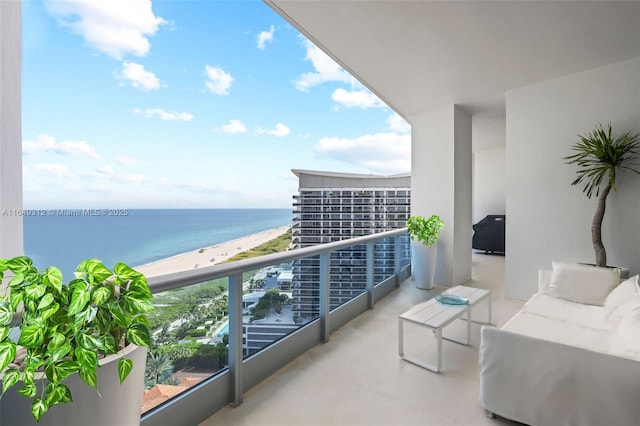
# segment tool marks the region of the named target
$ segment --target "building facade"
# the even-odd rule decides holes
[[[298,170],[292,170],[299,180],[299,192],[294,197],[294,222],[292,232],[292,241],[295,248],[302,248],[405,227],[410,214],[411,192],[410,174],[385,176]],[[366,290],[366,245],[358,245],[332,253],[330,261],[330,305],[332,309],[352,299]],[[293,314],[303,320],[315,319],[319,311],[319,258],[296,260],[293,266]],[[392,239],[386,239],[374,246],[374,282],[380,282],[395,273],[396,258]],[[407,242],[403,257],[408,258],[409,251]]]

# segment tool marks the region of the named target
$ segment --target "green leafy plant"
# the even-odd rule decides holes
[[[578,164],[577,177],[571,184],[575,186],[584,182],[583,191],[590,199],[594,193],[598,199],[596,210],[591,225],[592,241],[595,253],[596,266],[603,267],[607,265],[606,251],[602,239],[602,224],[606,208],[606,200],[611,190],[616,191],[616,175],[618,171],[628,170],[640,174],[633,166],[638,166],[633,161],[640,150],[640,134],[632,134],[628,131],[615,139],[612,134],[610,122],[606,131],[600,123],[594,130],[583,135],[578,135],[579,141],[570,147],[576,154],[564,157],[566,164]],[[606,182],[604,189],[600,191],[602,182]]]
[[[437,215],[433,215],[429,217],[417,216],[410,217],[407,221],[408,232],[412,240],[416,240],[420,241],[427,246],[431,246],[437,242],[441,230],[444,226],[443,220]]]
[[[97,370],[100,358],[121,351],[127,344],[150,347],[150,330],[146,314],[154,309],[151,303],[152,295],[144,275],[122,263],[115,264],[113,272],[96,259],[85,260],[76,268],[75,279],[64,285],[62,274],[58,268],[51,266],[44,270],[38,270],[28,256],[0,260],[0,280],[8,270],[13,276],[7,277],[6,294],[0,297],[0,370],[4,371],[2,378],[2,394],[22,380],[23,385],[17,392],[23,396],[32,399],[31,412],[37,422],[51,406],[73,401],[70,389],[62,382],[76,372],[89,387],[97,389]],[[118,362],[118,374],[121,384],[133,368],[133,361],[122,356]],[[38,391],[35,381],[47,378],[47,383]],[[23,359],[15,359],[18,352]]]

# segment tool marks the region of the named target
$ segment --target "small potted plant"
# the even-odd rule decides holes
[[[441,230],[444,226],[443,220],[437,215],[433,215],[429,217],[419,216],[412,216],[407,221],[407,230],[413,243],[411,248],[412,258],[412,266],[413,278],[416,282],[416,287],[422,289],[429,289],[433,288],[435,278],[436,250],[432,247],[438,240]]]
[[[583,135],[578,135],[579,141],[570,147],[576,154],[564,157],[567,164],[578,164],[577,177],[572,183],[572,185],[584,184],[583,191],[590,199],[594,193],[598,200],[591,226],[591,234],[595,257],[595,265],[599,267],[607,267],[606,251],[602,239],[602,224],[606,208],[606,200],[611,190],[616,191],[616,175],[625,170],[640,174],[640,171],[633,167],[639,165],[633,161],[640,152],[640,134],[625,133],[616,138],[612,137],[612,130],[610,122],[606,131],[600,123],[594,130]],[[601,183],[606,183],[601,192]]]
[[[0,412],[3,422],[25,425],[31,423],[23,398],[30,399],[30,412],[38,423],[50,408],[77,400],[63,413],[63,407],[57,407],[50,412],[53,424],[100,424],[98,409],[85,402],[85,395],[102,398],[102,402],[110,401],[106,385],[113,385],[115,394],[124,392],[119,388],[134,369],[132,358],[136,360],[136,376],[140,376],[139,394],[125,394],[120,397],[139,402],[131,410],[136,416],[132,424],[139,423],[141,397],[144,387],[144,362],[150,342],[150,330],[146,314],[154,309],[151,303],[152,295],[144,275],[122,263],[117,263],[112,271],[96,259],[85,260],[77,267],[74,279],[64,285],[61,270],[52,266],[42,270],[37,269],[28,256],[0,260],[0,276],[4,281],[4,295],[0,296],[0,370],[2,374],[2,406]],[[121,406],[108,407],[111,422],[124,422],[120,416],[125,409]],[[73,381],[94,388],[97,392],[71,391]],[[106,370],[111,370],[115,378],[101,376]],[[16,392],[7,390],[18,384],[20,388]],[[104,361],[112,361],[111,368],[107,368]],[[13,274],[4,279],[7,271]]]

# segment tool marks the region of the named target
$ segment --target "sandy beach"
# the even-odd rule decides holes
[[[287,232],[290,226],[284,226],[278,228],[270,229],[233,240],[215,245],[184,253],[143,265],[134,268],[149,277],[214,265],[221,263],[241,252],[254,248]]]

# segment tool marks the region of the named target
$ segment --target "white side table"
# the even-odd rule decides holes
[[[468,299],[470,304],[462,305],[445,305],[432,298],[415,306],[399,316],[399,354],[402,359],[432,371],[439,372],[442,368],[442,339],[465,345],[469,345],[471,330],[471,311],[475,305],[484,299],[488,299],[488,319],[486,324],[491,323],[491,291],[463,286],[457,286],[447,290],[443,294],[454,294]],[[404,354],[404,334],[403,327],[405,320],[431,329],[437,338],[437,364],[433,365],[415,357]],[[467,331],[466,342],[442,336],[442,331],[445,327],[457,319],[462,318],[466,313]]]

